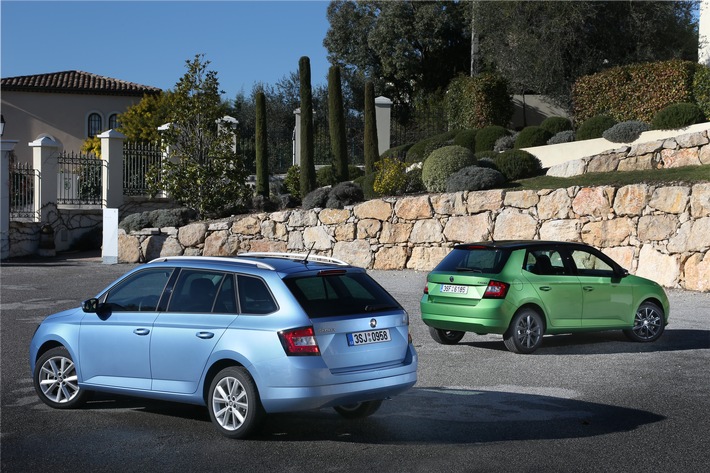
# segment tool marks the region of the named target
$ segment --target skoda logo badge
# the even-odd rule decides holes
[[[449,281],[453,283],[454,282],[454,278],[455,277],[451,276],[449,277]]]
[[[370,327],[372,328],[376,328],[377,324],[376,318],[375,320],[374,318],[370,320]]]

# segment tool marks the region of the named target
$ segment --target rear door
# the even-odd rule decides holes
[[[396,300],[363,271],[341,270],[328,270],[305,276],[286,278],[285,282],[311,320],[322,358],[331,371],[336,373],[378,368],[400,364],[405,360],[409,339],[408,315]]]

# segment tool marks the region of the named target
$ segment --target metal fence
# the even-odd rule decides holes
[[[149,180],[151,175],[159,179],[162,163],[163,153],[158,143],[125,142],[123,148],[123,194],[129,196],[141,196],[150,194],[150,189]]]
[[[11,165],[10,172],[10,220],[17,220],[34,219],[35,215],[34,198],[35,190],[39,176],[39,172],[28,163],[17,163]]]
[[[92,154],[87,155],[63,152],[58,158],[57,187],[58,192],[57,203],[67,205],[102,205],[102,168],[105,162]]]

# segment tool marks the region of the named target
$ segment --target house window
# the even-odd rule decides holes
[[[102,117],[97,113],[91,113],[88,117],[88,137],[93,137],[101,133],[102,129]]]
[[[108,129],[116,130],[119,126],[118,121],[118,114],[114,114],[109,115],[108,122]]]

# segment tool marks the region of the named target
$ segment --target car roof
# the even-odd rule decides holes
[[[457,245],[453,249],[469,249],[476,246],[497,249],[507,249],[514,250],[518,249],[539,247],[546,246],[558,246],[591,248],[593,248],[583,243],[545,240],[500,240],[496,241],[486,241],[469,243]]]

